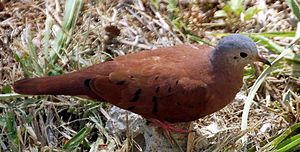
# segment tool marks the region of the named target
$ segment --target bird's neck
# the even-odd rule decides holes
[[[226,81],[222,83],[224,83],[233,81],[237,81],[242,80],[244,69],[244,65],[239,65],[235,63],[231,60],[234,60],[226,54],[225,53],[215,52],[219,50],[212,50],[215,51],[211,54],[210,58],[214,73],[216,73],[215,77],[216,77],[221,81]],[[227,80],[225,80],[221,79],[223,78]]]
[[[224,72],[228,72],[235,75],[237,74],[241,74],[242,76],[244,69],[245,65],[236,63],[233,58],[229,56],[226,52],[225,53],[221,53],[225,51],[221,51],[214,49],[211,54],[210,59],[213,66],[213,69],[217,71]]]
[[[217,87],[212,87],[216,93],[216,96],[214,96],[214,102],[210,102],[207,104],[214,104],[210,106],[212,107],[212,109],[208,109],[207,113],[211,113],[216,111],[224,107],[234,99],[234,97],[239,90],[242,85],[243,74],[244,68],[242,67],[236,67],[236,66],[232,64],[232,61],[228,61],[228,57],[221,54],[212,53],[211,57],[210,58],[213,69],[214,70],[210,72],[214,75],[213,78],[213,82],[212,86],[219,86]]]

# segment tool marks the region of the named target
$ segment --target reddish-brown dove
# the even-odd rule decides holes
[[[58,76],[24,79],[16,82],[13,87],[16,92],[21,94],[38,95],[48,94],[53,95],[63,95],[86,96],[99,101],[106,101],[119,107],[141,115],[146,118],[170,122],[183,122],[192,121],[212,113],[219,110],[232,101],[242,85],[243,72],[246,65],[255,61],[260,61],[270,65],[268,61],[259,55],[255,43],[249,38],[242,35],[236,34],[222,38],[215,48],[204,45],[180,45],[171,47],[161,48],[151,51],[144,51],[117,57],[110,61],[94,65],[85,69],[71,73]]]

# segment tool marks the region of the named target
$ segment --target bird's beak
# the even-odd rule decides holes
[[[258,61],[268,65],[271,66],[271,64],[267,59],[262,56],[258,54],[256,58],[256,61]]]

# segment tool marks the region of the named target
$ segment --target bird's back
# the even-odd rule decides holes
[[[137,113],[147,118],[155,118],[172,122],[196,120],[201,115],[206,115],[201,113],[206,107],[202,104],[207,101],[207,86],[212,80],[210,76],[212,70],[209,58],[212,48],[207,46],[185,45],[181,45],[172,47],[149,51],[145,51],[124,56],[118,57],[111,61],[90,67],[86,71],[93,73],[99,72],[99,76],[90,83],[90,88],[99,96],[109,102],[120,107]]]

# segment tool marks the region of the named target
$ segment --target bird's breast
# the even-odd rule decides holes
[[[206,107],[207,112],[205,113],[212,113],[217,111],[223,108],[231,102],[232,102],[235,96],[239,91],[242,85],[242,77],[243,79],[242,73],[235,73],[236,75],[231,74],[233,73],[228,72],[224,72],[223,75],[215,75],[214,79],[211,84],[207,87],[209,87],[208,92],[208,100],[206,104],[207,109]]]

